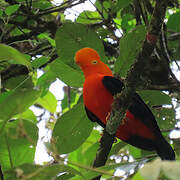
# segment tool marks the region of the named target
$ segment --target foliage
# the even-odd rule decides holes
[[[171,140],[172,146],[176,147],[177,162],[163,162],[158,159],[146,164],[150,160],[157,156],[150,152],[144,151],[131,146],[119,140],[113,144],[106,166],[94,170],[91,166],[95,158],[99,143],[101,130],[99,126],[89,121],[85,113],[82,101],[82,87],[84,79],[82,72],[74,63],[74,56],[76,51],[84,47],[91,47],[98,51],[102,60],[110,66],[116,75],[125,77],[135,61],[145,39],[147,30],[152,16],[154,1],[150,0],[118,0],[114,1],[106,0],[96,0],[94,4],[95,11],[85,10],[78,14],[75,21],[67,19],[66,15],[69,9],[79,4],[83,4],[85,0],[65,0],[57,6],[52,1],[44,0],[0,0],[0,108],[0,179],[22,179],[41,180],[90,179],[102,174],[105,179],[112,178],[115,171],[119,169],[124,170],[124,175],[132,180],[157,179],[179,179],[179,142],[168,136],[173,129],[179,130],[176,126],[178,121],[176,114],[179,107],[180,92],[179,83],[172,71],[175,66],[179,74],[180,68],[178,64],[180,59],[179,43],[180,31],[178,1],[167,1],[169,6],[166,12],[166,17],[162,32],[157,42],[156,52],[149,58],[142,76],[138,92],[146,103],[151,108],[164,135]],[[47,129],[51,132],[52,136],[50,141],[46,143],[46,148],[53,161],[42,165],[35,164],[34,159],[38,141],[38,130],[37,125],[41,121],[45,121]],[[61,101],[61,106],[57,106],[59,99],[52,94],[49,89],[52,84],[57,78],[66,84],[62,92],[58,89],[59,93],[65,93],[64,97]],[[44,111],[39,116],[29,108],[35,107]],[[39,78],[39,70],[44,72]],[[141,164],[146,165],[139,171]],[[115,179],[122,178],[114,175]]]

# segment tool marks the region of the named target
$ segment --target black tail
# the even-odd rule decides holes
[[[175,153],[174,151],[168,142],[163,138],[159,139],[158,139],[156,143],[156,149],[157,153],[160,157],[162,160],[175,160]]]

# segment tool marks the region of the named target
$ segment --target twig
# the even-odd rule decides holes
[[[180,92],[180,81],[179,83],[177,82],[173,83],[170,83],[166,85],[150,85],[146,88],[152,90],[160,90],[163,91],[161,90],[167,91]]]
[[[141,4],[141,2],[138,1],[140,0],[137,0],[138,2],[141,15],[146,26],[147,24],[148,26],[148,21],[147,14],[144,7],[144,10],[142,6],[143,2],[143,0]]]
[[[67,86],[67,98],[68,108],[71,109],[71,87],[69,86]]]
[[[67,8],[71,8],[72,7],[80,4],[84,2],[85,1],[79,1],[79,2],[72,4],[62,7],[61,6],[57,8],[54,8],[50,10],[43,12],[40,13],[36,15],[36,16],[40,17],[44,15],[50,14],[56,12],[61,12],[67,9]]]
[[[138,25],[142,24],[141,19],[140,13],[141,15],[140,10],[139,0],[134,0],[133,5],[134,3],[134,10],[136,21],[137,26]]]
[[[161,132],[169,132],[175,130],[180,131],[180,128],[176,127],[174,128],[173,128],[161,130]]]

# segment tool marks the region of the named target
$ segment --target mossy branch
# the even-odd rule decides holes
[[[157,0],[154,9],[151,21],[149,25],[146,38],[142,46],[142,49],[137,56],[135,64],[132,67],[128,73],[126,79],[124,83],[124,87],[121,93],[117,94],[114,98],[114,101],[112,105],[112,109],[110,117],[107,123],[106,128],[101,139],[101,145],[99,150],[98,150],[96,158],[94,162],[93,167],[97,167],[105,165],[107,158],[114,140],[114,137],[117,129],[121,123],[130,104],[133,96],[140,81],[140,76],[143,71],[144,66],[145,68],[146,61],[151,55],[155,47],[156,43],[156,42],[161,31],[162,23],[163,25],[167,5],[165,1]],[[95,178],[92,180],[96,180],[100,179],[100,176]]]

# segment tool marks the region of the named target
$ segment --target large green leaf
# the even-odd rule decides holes
[[[51,62],[50,68],[53,73],[61,80],[65,83],[70,86],[77,87],[82,87],[83,81],[84,83],[84,78],[83,74],[79,71],[77,71],[77,70],[62,62],[60,58],[57,58],[52,64]]]
[[[141,153],[141,149],[135,147],[130,145],[127,146],[130,154],[136,159],[141,158],[142,157]]]
[[[96,23],[102,21],[101,18],[100,14],[96,11],[83,11],[78,17],[76,21],[79,23],[85,24],[89,24]]]
[[[0,11],[0,19],[3,15],[3,12],[1,8]]]
[[[39,0],[37,1],[33,1],[32,5],[33,3],[33,8],[40,9],[40,10],[44,10],[52,7],[52,3],[50,1],[46,0]]]
[[[147,104],[151,106],[158,105],[163,105],[172,104],[171,99],[172,98],[168,95],[160,91],[152,90],[145,90],[143,91],[139,91],[138,93]]]
[[[155,116],[159,126],[161,130],[165,130],[169,129],[174,128],[175,124],[177,123],[175,117],[175,110],[173,108],[169,108],[163,107],[164,108],[154,109],[153,112]]]
[[[55,38],[56,42],[57,52],[61,60],[65,63],[72,67],[77,67],[74,62],[74,60],[75,52],[80,49],[86,47],[90,47],[98,51],[99,54],[103,61],[105,59],[103,47],[103,45],[97,34],[87,26],[81,24],[73,23],[65,23],[57,30]]]
[[[83,142],[87,139],[91,132],[93,127],[93,124],[87,117],[82,103],[78,103],[80,104],[75,105],[72,109],[62,115],[57,121],[54,128],[52,136],[53,138],[53,142],[54,142],[59,153],[59,154],[63,154],[71,152],[78,148]]]
[[[131,180],[147,180],[143,177],[142,177],[140,173],[139,174],[139,170],[132,178]]]
[[[94,129],[91,133],[91,134],[86,140],[79,148],[74,151],[70,153],[69,152],[68,160],[71,162],[77,162],[81,164],[82,165],[91,166],[94,159],[95,159],[97,150],[99,147],[99,141],[101,137],[99,131],[95,130]],[[81,167],[74,166],[72,166],[78,170],[81,170],[81,172],[85,172],[85,169],[79,168]]]
[[[115,64],[115,68],[114,68],[116,73],[120,74],[120,76],[126,76],[126,74],[130,67],[134,62],[138,53],[139,52],[142,45],[142,43],[145,38],[146,30],[145,32],[145,28],[142,24],[141,26],[138,26],[133,30],[127,33],[120,41],[120,55],[117,60]]]
[[[27,163],[33,163],[34,159],[35,152],[37,140],[38,140],[38,130],[37,126],[33,123],[32,123],[28,121],[17,120],[9,122],[8,122],[6,131],[7,132],[0,136],[1,145],[0,148],[0,163],[3,170],[6,170],[15,166],[22,165],[20,164]]]
[[[122,31],[128,32],[134,28],[136,27],[136,21],[133,15],[131,14],[127,14],[123,15],[121,23],[121,28],[124,30]]]
[[[42,106],[50,112],[52,113],[56,112],[57,102],[57,100],[53,94],[49,91],[44,96],[39,98],[40,99],[37,99],[36,103],[40,104]]]
[[[21,4],[14,4],[16,5],[11,5],[6,8],[5,10],[5,14],[9,16],[14,13],[19,9],[20,5]]]
[[[9,119],[13,117],[15,115],[23,112],[28,109],[27,108],[33,104],[36,99],[40,96],[41,91],[39,90],[33,89],[20,88],[4,93],[3,92],[0,96],[0,110],[1,108],[0,115],[0,120],[1,132],[2,130]]]
[[[132,1],[133,0],[118,0],[117,5],[117,7],[122,8],[124,8],[128,6]]]
[[[26,111],[15,116],[15,118],[27,120],[35,124],[37,123],[37,119],[34,113],[34,112],[29,109],[26,110]]]
[[[8,79],[4,82],[4,87],[8,89],[14,89],[20,86],[22,87],[20,88],[30,88],[34,87],[34,84],[32,80],[32,77],[28,75],[18,75],[20,76],[12,77]]]
[[[13,48],[10,46],[8,46],[4,44],[0,44],[0,64],[3,61],[7,61],[8,63],[15,64],[21,64],[27,66],[30,70],[31,68],[31,63],[26,59],[24,55],[14,48]]]
[[[54,47],[57,46],[55,44],[55,40],[50,37],[48,33],[42,33],[38,35],[38,38],[43,39],[47,39],[50,44]]]
[[[43,56],[42,57],[34,59],[32,62],[33,69],[34,68],[38,68],[43,65],[47,63],[48,62],[50,58]]]
[[[111,149],[109,156],[114,155],[116,155],[120,150],[121,149],[128,144],[122,141],[119,142],[115,144],[116,143],[114,143]]]
[[[180,22],[179,24],[180,16],[180,11],[178,12],[177,12],[171,15],[167,23],[167,27],[171,30],[178,32],[176,33],[180,32]]]
[[[21,172],[21,176],[26,177],[30,177],[27,179],[32,180],[48,180],[53,179],[59,175],[60,175],[60,173],[68,172],[68,173],[76,175],[76,174],[80,175],[81,173],[69,166],[61,164],[50,165],[48,166],[44,166],[29,164],[24,164],[18,167],[13,168],[5,173],[6,180],[19,180],[18,173],[19,172]]]

